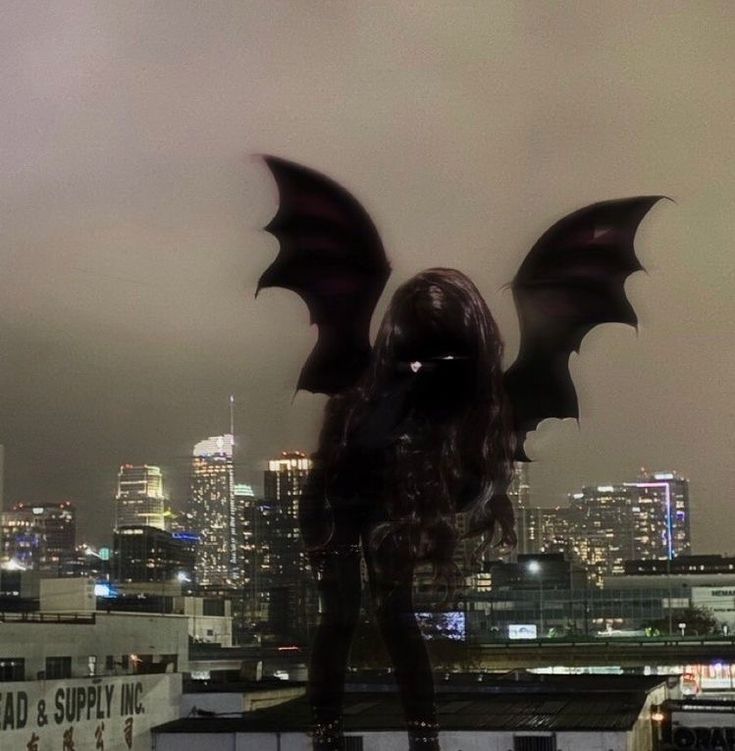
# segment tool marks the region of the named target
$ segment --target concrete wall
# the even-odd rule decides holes
[[[87,613],[95,612],[96,606],[96,598],[94,593],[95,579],[81,578],[49,578],[40,580],[40,586],[39,609],[43,612],[49,612],[60,613],[64,612]]]
[[[311,751],[310,739],[306,733],[282,733],[279,738],[275,733],[265,734],[236,733],[224,734],[180,734],[162,734],[156,737],[155,751],[209,751],[213,748],[224,751]],[[632,734],[623,732],[578,732],[574,733],[557,733],[557,748],[561,751],[650,751],[651,746],[634,746],[629,742]],[[476,732],[459,731],[440,733],[441,751],[507,751],[514,748],[514,732]],[[364,751],[405,751],[408,737],[402,732],[372,732],[363,734]],[[520,735],[534,735],[532,731],[515,734]]]
[[[691,594],[691,599],[693,607],[703,607],[709,609],[720,625],[727,625],[730,633],[735,633],[735,585],[723,586],[692,587]]]
[[[232,647],[232,617],[223,616],[188,615],[189,633],[195,642],[219,644],[224,647]]]
[[[189,715],[193,708],[203,709],[217,713],[248,712],[275,706],[299,697],[305,694],[305,687],[279,689],[275,688],[242,692],[225,691],[219,692],[186,693],[182,695],[181,710],[181,716],[185,717]]]
[[[181,717],[188,717],[196,709],[205,710],[219,714],[226,713],[239,713],[245,711],[245,694],[237,692],[207,692],[205,693],[183,693],[181,701]]]
[[[33,680],[46,669],[46,657],[59,657],[70,656],[72,660],[72,677],[89,676],[89,656],[96,656],[97,674],[104,674],[106,655],[112,655],[118,664],[114,669],[121,674],[128,671],[119,664],[123,655],[177,655],[179,673],[188,670],[188,650],[187,617],[162,615],[119,613],[97,613],[93,623],[56,623],[9,620],[1,624],[0,658],[25,658],[25,678]]]

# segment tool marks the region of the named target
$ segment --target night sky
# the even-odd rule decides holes
[[[517,325],[510,292],[502,290],[539,234],[560,216],[594,201],[638,194],[666,194],[677,201],[658,203],[641,226],[636,247],[647,272],[631,277],[626,290],[640,317],[639,332],[618,324],[597,328],[571,364],[580,395],[582,423],[547,421],[528,443],[535,503],[556,505],[581,484],[632,480],[640,467],[680,470],[692,480],[695,552],[735,551],[733,416],[735,390],[733,237],[735,233],[735,6],[730,2],[404,2],[390,3],[178,1],[99,3],[4,2],[1,44],[0,440],[6,447],[6,501],[73,499],[80,507],[80,534],[98,543],[108,539],[117,468],[121,462],[161,464],[177,506],[184,504],[189,454],[194,442],[229,429],[228,395],[235,394],[238,478],[259,484],[263,459],[284,449],[312,450],[324,398],[303,393],[292,402],[294,383],[316,336],[301,299],[283,290],[266,290],[254,301],[256,280],[276,254],[276,240],[260,230],[276,211],[275,185],[256,153],[273,153],[319,169],[348,187],[372,214],[395,269],[376,317],[397,285],[428,265],[452,265],[469,274],[484,293],[505,334],[509,364],[517,346]]]

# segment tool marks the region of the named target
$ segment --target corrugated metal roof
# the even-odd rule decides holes
[[[632,728],[641,713],[647,695],[647,691],[632,691],[561,693],[552,690],[547,693],[489,695],[482,692],[470,697],[467,692],[442,694],[438,697],[437,708],[440,727],[445,730],[458,730],[615,731],[626,731]],[[276,706],[251,712],[240,717],[188,718],[156,727],[155,732],[269,732],[308,731],[310,722],[310,712],[305,696]],[[373,693],[345,695],[344,723],[347,731],[403,730],[405,726],[400,703],[396,694]]]

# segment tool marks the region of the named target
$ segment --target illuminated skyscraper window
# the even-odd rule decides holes
[[[623,574],[626,560],[666,560],[691,553],[688,480],[673,472],[642,473],[639,481],[612,485],[586,486],[579,492],[570,494],[570,507],[544,511],[542,538],[542,549],[546,552],[566,552],[587,567],[592,579],[600,583],[605,576]]]
[[[2,545],[0,552],[0,563],[22,569],[48,571],[58,574],[62,564],[73,555],[76,541],[76,529],[75,508],[71,502],[66,501],[59,503],[17,503],[8,511],[0,513],[0,521]]]
[[[125,464],[120,467],[115,504],[115,528],[130,526],[147,526],[165,530],[165,499],[163,489],[163,475],[158,466]]]
[[[688,480],[675,472],[671,471],[648,473],[643,469],[639,480],[628,485],[635,488],[637,493],[639,527],[636,531],[636,540],[645,535],[647,544],[651,546],[654,554],[642,555],[636,549],[634,558],[672,558],[691,553],[690,509]],[[647,526],[644,524],[647,517],[656,520]],[[644,549],[643,543],[639,543],[640,548]]]
[[[303,629],[308,618],[308,592],[311,585],[311,576],[307,568],[307,561],[298,523],[298,510],[302,493],[313,466],[311,459],[301,452],[283,452],[280,457],[269,461],[264,476],[264,498],[259,516],[258,541],[260,556],[260,588],[265,590],[268,603],[269,619],[274,630],[280,634]]]
[[[236,509],[233,458],[233,435],[226,434],[208,438],[196,444],[193,451],[191,473],[191,510],[193,525],[200,538],[197,548],[196,567],[197,582],[201,585],[231,585],[240,582],[241,572],[238,560],[238,522]]]

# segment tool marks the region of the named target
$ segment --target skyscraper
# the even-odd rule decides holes
[[[570,495],[570,505],[564,508],[543,511],[542,548],[544,552],[567,552],[587,567],[593,579],[600,583],[605,576],[623,574],[625,560],[669,559],[691,553],[688,481],[674,472],[659,472],[651,474],[644,473],[637,482],[609,485],[587,486],[580,491]]]
[[[262,554],[258,539],[260,509],[259,504],[250,485],[236,482],[234,491],[237,531],[237,563],[242,586],[247,602],[247,609],[251,620],[256,620],[260,611],[260,602],[262,598],[259,587],[260,573]]]
[[[634,544],[634,494],[628,486],[621,484],[611,485],[587,486],[580,492],[571,495],[569,514],[572,538],[570,542],[573,554],[587,567],[596,581],[600,582],[604,576],[624,573],[624,561],[631,558]]]
[[[281,633],[296,632],[304,628],[307,622],[308,596],[311,578],[307,571],[307,562],[298,524],[298,514],[300,498],[312,467],[312,461],[302,452],[285,452],[277,459],[270,460],[264,475],[264,501],[260,506],[258,537],[258,545],[261,557],[261,591],[267,592],[269,619],[274,630]]]
[[[642,469],[640,479],[628,485],[637,489],[637,517],[639,521],[635,531],[636,548],[634,558],[671,558],[691,554],[691,535],[689,493],[688,480],[675,472],[671,471],[649,473]],[[639,550],[646,551],[646,555],[639,554]]]
[[[2,549],[0,559],[13,562],[24,568],[58,573],[63,562],[73,556],[76,542],[76,528],[75,507],[68,501],[58,503],[16,503],[11,510],[0,513],[0,525],[2,529]]]
[[[306,481],[312,468],[312,461],[302,452],[284,452],[278,459],[270,460],[264,475],[264,491],[265,501],[263,505],[264,519],[267,531],[266,537],[270,555],[269,572],[287,579],[294,579],[306,570],[306,562],[298,522],[299,501]]]
[[[516,525],[517,543],[515,554],[534,554],[540,552],[541,518],[541,509],[530,505],[529,463],[525,462],[515,462],[513,470],[513,476],[508,491],[508,495],[513,507]]]
[[[157,466],[124,464],[120,467],[115,502],[115,529],[127,526],[147,526],[165,530],[165,502],[161,469]]]
[[[233,438],[232,434],[211,437],[196,444],[193,450],[191,474],[191,511],[194,527],[199,536],[196,561],[196,575],[199,584],[233,585],[240,581],[240,573],[238,563],[237,516],[235,504],[233,453]]]
[[[187,542],[166,531],[150,526],[126,526],[115,531],[113,546],[113,577],[117,582],[172,581],[181,575],[190,581],[193,576],[195,559],[194,550]]]

